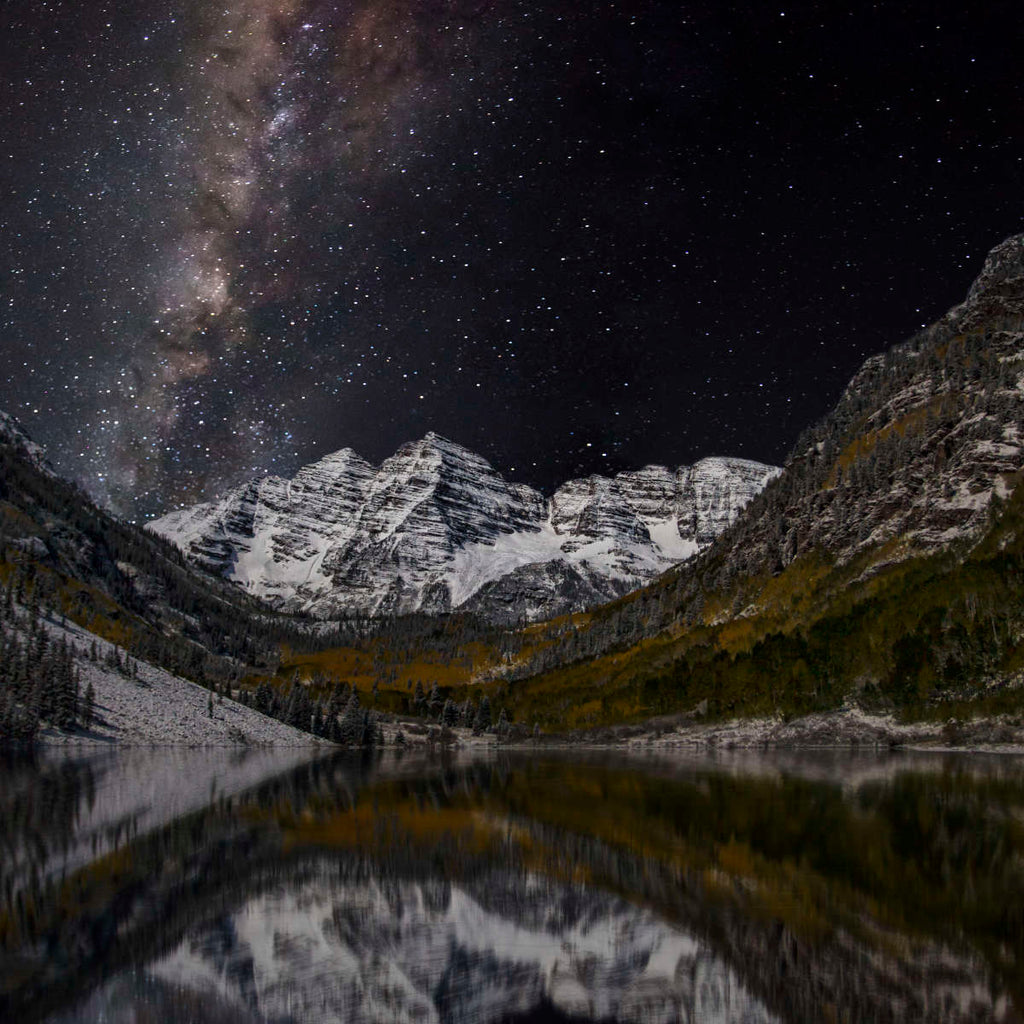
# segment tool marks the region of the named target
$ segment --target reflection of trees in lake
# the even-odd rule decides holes
[[[143,836],[128,834],[110,850],[70,875],[38,878],[29,886],[15,892],[11,907],[0,918],[0,1019],[36,1020],[108,971],[151,955],[179,936],[186,923],[202,913],[203,899],[240,900],[261,866],[274,859],[279,848],[272,838],[240,822],[230,802],[218,801],[208,807]],[[252,854],[251,870],[245,859]]]
[[[27,900],[37,898],[48,867],[56,859],[62,856],[74,845],[82,812],[90,807],[95,797],[95,776],[88,763],[63,762],[52,764],[41,762],[30,752],[20,753],[0,751],[0,776],[4,780],[0,790],[0,869],[1,921],[24,912]]]
[[[654,922],[667,933],[688,935],[753,1001],[786,1020],[819,1019],[831,1009],[839,1019],[905,1020],[1010,1019],[1024,940],[1021,929],[1024,784],[1014,771],[962,771],[955,762],[923,772],[899,771],[847,785],[793,772],[734,770],[703,764],[665,770],[628,764],[507,758],[473,763],[426,763],[410,757],[386,770],[343,758],[308,765],[243,797],[218,802],[93,863],[49,892],[16,954],[35,952],[20,990],[3,994],[11,1008],[36,1007],[45,995],[53,1006],[84,989],[119,963],[166,962],[195,947],[207,962],[230,931],[239,950],[238,922],[249,916],[293,920],[300,906],[321,908],[310,918],[335,947],[394,964],[415,906],[423,930],[439,929],[458,905],[491,923],[501,922],[534,935],[566,935],[620,906],[617,920]],[[601,989],[580,958],[556,978],[566,1008],[571,985],[581,1000]],[[481,945],[452,958],[446,969],[480,987],[475,956],[487,957]],[[282,963],[299,963],[302,943],[281,941]],[[72,953],[62,973],[47,956],[47,945]],[[375,892],[372,917],[356,895]]]

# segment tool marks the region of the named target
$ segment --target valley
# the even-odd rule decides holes
[[[40,450],[9,417],[3,420],[0,582],[17,594],[14,606],[39,605],[139,658],[206,686],[221,699],[259,700],[309,729],[333,698],[336,717],[353,694],[365,716],[432,718],[425,696],[466,709],[486,700],[512,724],[508,737],[575,734],[654,721],[704,725],[736,719],[787,721],[852,708],[893,721],[931,723],[953,741],[979,715],[1006,738],[1020,728],[1024,686],[1024,463],[1024,241],[1019,235],[994,248],[965,301],[928,329],[864,364],[830,415],[804,432],[782,470],[719,457],[673,471],[658,467],[568,483],[550,497],[504,480],[484,459],[433,433],[374,468],[347,449],[302,469],[292,480],[271,477],[239,488],[218,501],[171,513],[145,530],[116,519],[53,474]]]

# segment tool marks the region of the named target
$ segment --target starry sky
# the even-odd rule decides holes
[[[0,18],[0,403],[49,449],[54,466],[120,513],[142,519],[266,471],[284,473],[345,445],[376,462],[432,429],[484,455],[506,476],[549,491],[569,477],[724,454],[781,462],[802,428],[826,413],[861,360],[912,333],[961,299],[988,249],[1024,226],[1020,4],[873,3],[573,2],[566,0],[205,0],[36,0],[4,4]]]

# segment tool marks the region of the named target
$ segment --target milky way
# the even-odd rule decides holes
[[[249,0],[224,10],[214,5],[192,7],[179,79],[190,115],[189,129],[181,139],[175,172],[187,176],[190,186],[173,218],[147,285],[157,303],[147,340],[132,352],[127,398],[133,399],[131,414],[122,414],[96,458],[115,469],[107,479],[110,496],[125,502],[150,489],[159,493],[185,450],[188,473],[201,485],[232,473],[268,446],[271,452],[290,434],[270,383],[281,379],[284,362],[273,355],[316,354],[305,331],[323,293],[334,298],[333,259],[324,265],[323,255],[346,247],[324,243],[323,224],[364,212],[366,191],[388,175],[429,101],[421,94],[430,61],[428,31],[405,5],[351,5],[340,15],[335,5]],[[354,252],[344,258],[348,274],[364,268],[362,255]],[[260,330],[260,317],[279,322]],[[434,43],[433,71],[441,70]]]
[[[990,246],[1021,227],[1020,77],[1013,54],[1022,34],[1015,4],[989,3],[982,14],[936,14],[933,4],[841,11],[810,4],[749,8],[643,0],[631,4],[496,0],[149,2],[125,5],[47,1],[3,9],[0,120],[0,406],[20,417],[63,471],[120,512],[146,517],[262,472],[284,471],[347,444],[374,461],[433,429],[479,451],[507,475],[547,489],[572,475],[730,454],[778,462],[804,426],[826,410],[858,363],[957,302]]]

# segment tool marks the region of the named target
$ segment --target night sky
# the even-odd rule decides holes
[[[146,517],[258,473],[287,471],[345,445],[376,461],[432,429],[486,456],[504,475],[549,490],[571,476],[727,454],[780,462],[802,428],[825,413],[859,363],[960,302],[987,249],[1022,228],[1022,15],[1016,2],[804,4],[473,0],[230,0],[226,2],[7,2],[0,17],[0,407],[18,416],[61,471],[123,514]]]

